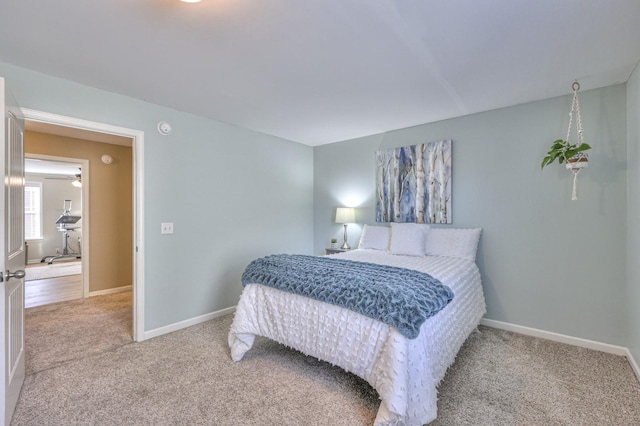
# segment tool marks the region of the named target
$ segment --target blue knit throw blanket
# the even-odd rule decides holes
[[[328,257],[279,254],[256,259],[249,264],[242,276],[242,286],[254,283],[261,284],[346,308],[395,327],[398,331],[410,339],[416,338],[424,321],[444,308],[454,297],[453,291],[428,274],[409,269]]]

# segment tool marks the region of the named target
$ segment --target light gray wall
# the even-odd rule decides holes
[[[29,241],[29,255],[30,262],[38,262],[45,256],[56,256],[56,248],[62,252],[63,246],[63,237],[62,232],[58,231],[56,221],[64,211],[64,200],[68,199],[72,201],[71,210],[72,215],[81,216],[82,207],[81,200],[81,189],[72,185],[70,180],[60,180],[60,176],[49,176],[37,174],[26,174],[26,181],[42,182],[43,222],[43,239],[39,241]],[[78,237],[82,237],[81,229],[76,229],[68,232],[68,245],[70,253],[79,253]],[[75,224],[70,224],[67,228],[80,228],[82,224],[82,218]]]
[[[6,64],[0,63],[0,73],[22,107],[145,131],[144,171],[145,185],[145,329],[150,330],[236,305],[241,290],[240,277],[243,269],[253,258],[277,252],[311,253],[313,236],[313,149],[303,145],[86,86]],[[161,136],[155,128],[160,121],[168,121],[174,128],[170,136]],[[160,235],[160,222],[174,222],[175,235]]]
[[[450,138],[453,142],[453,227],[483,227],[483,232],[477,261],[481,269],[488,308],[487,318],[608,343],[626,346],[627,336],[625,305],[626,289],[626,109],[625,84],[580,93],[581,109],[586,141],[591,144],[590,165],[578,178],[578,201],[570,201],[572,176],[563,166],[555,165],[541,171],[540,163],[552,141],[566,136],[571,96],[561,97],[318,147],[314,148],[314,184],[315,190],[314,253],[321,254],[332,236],[341,236],[341,226],[333,222],[336,207],[348,204],[358,205],[357,216],[360,225],[350,227],[350,245],[356,245],[361,224],[374,223],[374,202],[375,180],[374,153],[377,149],[403,146]]]
[[[539,163],[552,140],[565,136],[571,97],[562,97],[319,147],[310,147],[1,63],[0,72],[23,107],[145,131],[146,331],[234,305],[240,292],[239,277],[245,265],[255,257],[275,252],[322,253],[332,237],[342,238],[342,225],[333,223],[336,206],[357,205],[358,224],[349,227],[350,243],[357,246],[361,225],[374,222],[374,150],[448,138],[453,138],[453,227],[479,226],[484,229],[478,260],[482,271],[490,318],[561,333],[631,347],[637,360],[640,343],[636,331],[640,325],[639,269],[633,268],[639,238],[629,237],[629,269],[625,258],[627,253],[626,227],[628,210],[630,232],[640,207],[636,183],[630,183],[627,210],[627,113],[629,122],[629,164],[638,166],[638,70],[628,84],[580,93],[586,140],[593,145],[590,167],[579,176],[579,201],[570,202],[571,174],[557,165],[540,172]],[[166,138],[155,130],[158,121],[170,121],[175,131]],[[159,223],[173,220],[177,232],[171,236],[160,236]],[[628,178],[637,182],[637,170],[630,168]]]
[[[640,263],[639,259],[640,251],[640,113],[640,68],[637,67],[627,83],[627,126],[628,148],[627,152],[628,170],[628,203],[627,226],[627,273],[628,293],[626,298],[628,305],[628,321],[629,341],[628,346],[636,362],[640,362]]]

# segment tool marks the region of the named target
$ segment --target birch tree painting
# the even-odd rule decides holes
[[[430,143],[376,151],[376,222],[451,223],[451,140],[445,140]]]

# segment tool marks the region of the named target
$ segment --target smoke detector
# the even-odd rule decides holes
[[[166,122],[159,122],[157,128],[160,134],[165,135],[167,135],[171,133],[172,129],[170,124]]]

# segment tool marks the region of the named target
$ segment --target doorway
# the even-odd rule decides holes
[[[88,200],[88,185],[82,186],[82,173],[89,174],[89,161],[62,157],[25,153],[25,273],[25,308],[87,297],[88,282],[84,283],[86,265],[83,265],[83,252],[82,248],[83,236],[88,234],[88,229],[83,226],[87,210],[84,200]]]
[[[134,341],[144,341],[144,248],[142,244],[143,238],[143,150],[144,132],[125,128],[32,110],[23,109],[26,122],[26,130],[30,131],[98,142],[108,144],[126,146],[130,147],[132,158],[131,162],[132,174],[131,178],[132,232],[132,243],[130,249],[132,261],[133,319],[133,328],[132,332]],[[91,238],[98,238],[90,233],[83,236],[82,249],[84,258],[90,259],[92,255],[91,250]],[[88,214],[83,214],[84,228],[90,227]],[[90,177],[82,175],[83,185]],[[100,158],[104,163],[114,159]],[[84,272],[89,275],[90,269],[86,268]],[[85,280],[90,281],[92,277],[88,276]],[[90,290],[85,293],[91,294]]]

